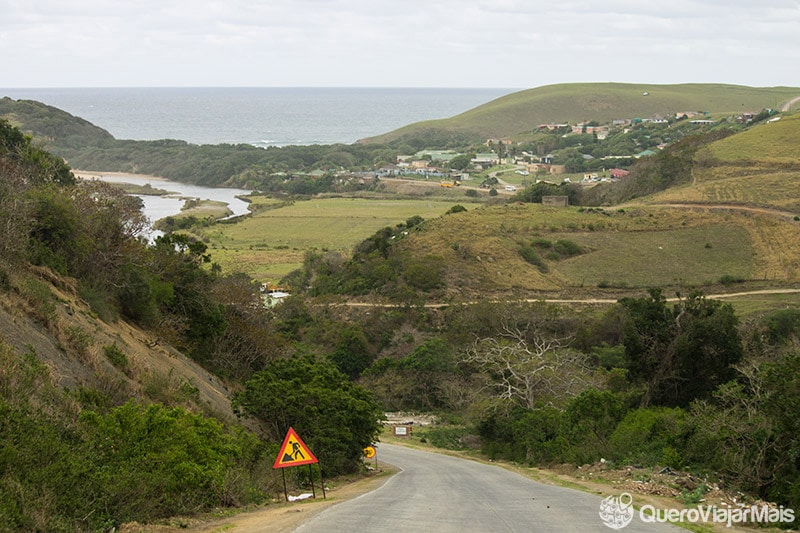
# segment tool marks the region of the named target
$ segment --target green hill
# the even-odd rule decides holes
[[[660,155],[673,159],[686,158],[686,180],[661,192],[620,205],[590,208],[582,207],[552,208],[538,204],[520,203],[490,206],[427,221],[397,244],[397,257],[437,257],[444,266],[441,298],[528,297],[544,294],[584,297],[597,293],[616,294],[624,290],[663,287],[682,291],[700,287],[710,290],[729,290],[719,285],[735,283],[742,288],[773,284],[780,286],[800,284],[796,258],[800,255],[800,154],[796,149],[796,139],[800,138],[800,115],[781,115],[781,120],[761,124],[698,149],[668,152],[639,161],[641,166],[650,168]],[[634,167],[630,180],[645,175]]]
[[[45,141],[47,148],[51,148],[55,145],[71,148],[94,145],[114,139],[110,133],[82,118],[73,115],[57,108],[32,100],[14,100],[8,97],[2,97],[0,101],[0,118],[6,119],[10,124],[19,128],[26,133]]]
[[[782,115],[778,121],[762,123],[740,133],[710,144],[697,152],[690,182],[682,186],[669,189],[653,197],[651,201],[661,203],[688,203],[729,204],[785,211],[792,216],[800,214],[800,154],[797,150],[797,141],[800,137],[800,115]]]
[[[451,118],[420,122],[362,141],[383,143],[418,137],[440,139],[449,135],[460,140],[467,139],[479,141],[494,137],[506,138],[535,129],[539,124],[587,121],[609,122],[615,119],[649,118],[655,115],[670,116],[683,111],[701,111],[716,115],[729,115],[747,111],[758,111],[765,108],[776,108],[800,95],[800,88],[784,87],[763,88],[718,84],[689,84],[667,85],[609,83],[576,83],[551,85],[517,92],[497,99]]]

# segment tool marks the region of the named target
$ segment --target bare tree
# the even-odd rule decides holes
[[[514,401],[529,409],[547,405],[557,405],[592,385],[592,374],[587,364],[586,355],[568,347],[570,337],[561,338],[544,336],[535,325],[528,324],[523,328],[503,323],[499,336],[477,339],[461,362],[475,365],[480,369],[484,380],[482,389],[496,398]]]

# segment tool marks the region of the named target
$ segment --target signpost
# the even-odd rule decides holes
[[[313,479],[313,473],[311,468],[311,464],[318,463],[318,460],[308,447],[297,434],[292,427],[290,427],[283,442],[278,455],[273,465],[273,469],[283,468],[295,466],[309,465],[309,474],[312,487],[312,493],[314,498],[316,498]],[[286,486],[285,473],[281,469],[283,481],[285,498],[288,502],[288,494]],[[323,494],[323,498],[326,498],[324,483],[322,476],[322,471],[320,467],[320,475]]]
[[[363,453],[366,458],[369,459],[375,457],[375,467],[377,471],[378,465],[378,461],[375,448],[372,446],[368,446],[363,449]]]

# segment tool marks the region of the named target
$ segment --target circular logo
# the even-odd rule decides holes
[[[363,453],[366,458],[371,458],[375,456],[376,452],[375,448],[371,446],[369,446],[363,449]]]
[[[617,530],[621,529],[629,525],[633,518],[634,513],[633,498],[629,493],[625,492],[617,496],[609,496],[601,501],[599,515],[605,525],[610,528]]]

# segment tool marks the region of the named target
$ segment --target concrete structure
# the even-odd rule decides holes
[[[546,206],[557,207],[567,207],[569,204],[569,200],[568,196],[542,196],[542,205]]]

